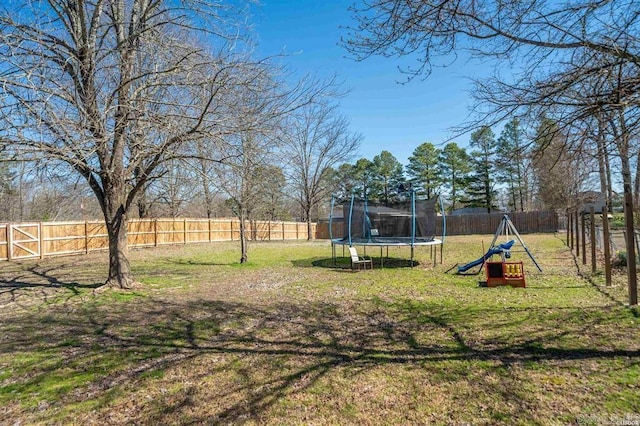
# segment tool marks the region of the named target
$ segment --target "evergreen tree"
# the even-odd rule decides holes
[[[369,198],[372,194],[372,186],[375,172],[373,162],[365,158],[358,159],[353,167],[353,176],[354,182],[353,191],[355,195],[364,198]]]
[[[467,184],[467,175],[471,172],[470,162],[470,158],[465,149],[458,146],[456,142],[451,142],[444,147],[440,154],[439,159],[440,167],[442,171],[442,179],[444,186],[448,188],[449,192],[449,199],[451,204],[450,209],[452,211],[456,209],[456,204],[461,201],[465,189]]]
[[[331,178],[333,181],[333,194],[340,199],[345,199],[350,197],[357,185],[357,181],[355,175],[355,165],[345,163],[341,165],[331,173]]]
[[[400,200],[399,186],[404,182],[403,166],[389,151],[383,151],[373,159],[373,180],[375,191],[375,197],[387,206],[391,202]]]
[[[496,172],[496,158],[497,144],[494,133],[487,125],[471,134],[470,146],[477,149],[471,152],[473,173],[470,177],[465,199],[463,200],[469,207],[481,207],[486,208],[488,213],[496,208],[497,193],[493,179]]]
[[[504,181],[507,187],[508,203],[511,210],[518,211],[524,211],[529,198],[528,159],[528,155],[525,142],[525,131],[521,126],[518,118],[512,118],[505,126],[498,140],[497,151],[498,174]]]
[[[429,199],[436,194],[442,182],[441,172],[439,166],[439,156],[441,151],[435,147],[432,143],[426,142],[417,147],[409,158],[409,163],[407,167],[407,174],[411,179],[417,194],[422,195],[426,195]]]

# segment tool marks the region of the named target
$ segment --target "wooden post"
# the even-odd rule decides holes
[[[42,259],[44,258],[43,248],[44,246],[43,241],[42,222],[38,222],[38,252],[41,260]]]
[[[582,258],[582,265],[586,265],[587,262],[586,257],[586,216],[584,211],[582,212],[581,213],[581,228]]]
[[[187,220],[186,217],[183,221],[183,244],[187,244]]]
[[[282,225],[282,239],[285,240],[285,224],[283,220]]]
[[[568,246],[573,250],[574,246],[573,224],[573,217],[572,213],[568,212],[567,215],[567,231],[569,234],[568,239],[569,237],[569,242]]]
[[[233,236],[234,237],[233,225],[234,223],[233,219],[231,219],[230,224],[230,240],[232,241],[234,240]]]
[[[8,238],[9,230],[9,225],[7,222],[5,225],[5,239],[7,254],[7,260],[10,260],[9,255],[9,247],[8,243],[9,237]]]
[[[577,210],[576,211],[574,215],[575,221],[574,219],[575,231],[575,237],[576,247],[575,245],[576,252],[576,256],[580,256],[580,229],[579,214]]]
[[[590,230],[591,236],[590,240],[591,246],[591,259],[592,273],[596,273],[596,238],[595,234],[596,230],[595,225],[595,211],[594,206],[590,206]]]
[[[574,246],[575,247],[574,243],[576,238],[576,234],[573,228],[573,212],[569,213],[569,229],[571,233],[571,244],[568,245],[571,247],[571,251],[573,251]]]
[[[602,208],[603,237],[604,252],[605,262],[605,272],[606,286],[611,286],[612,282],[611,271],[611,264],[610,241],[610,236],[608,220],[608,210],[606,206]]]
[[[269,220],[268,223],[268,241],[271,241],[271,220]]]
[[[85,250],[85,254],[88,254],[89,252],[89,245],[88,226],[88,222],[89,221],[85,220],[84,225],[84,234]]]
[[[11,223],[7,223],[6,226],[6,231],[7,251],[7,258],[10,262],[13,258],[13,254],[12,251],[13,249],[12,244],[13,246],[12,237]]]
[[[209,217],[208,222],[208,238],[209,242],[212,242],[212,231],[211,220]]]
[[[154,247],[157,247],[158,245],[158,227],[157,225],[158,221],[156,217],[154,220],[154,227],[153,225],[154,233]]]
[[[569,248],[570,244],[570,217],[568,209],[566,212],[566,232],[567,230],[566,239],[566,244]]]

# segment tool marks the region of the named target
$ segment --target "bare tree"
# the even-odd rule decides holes
[[[302,218],[307,224],[307,239],[311,240],[313,236],[311,224],[313,209],[331,193],[333,187],[331,178],[334,166],[350,159],[355,155],[361,140],[361,136],[350,131],[348,120],[337,112],[337,106],[323,103],[309,105],[298,113],[296,117],[288,122],[282,136],[283,147],[282,152],[287,159],[286,172],[296,194],[296,199],[301,208]]]
[[[253,219],[254,209],[258,209],[265,194],[264,183],[269,181],[264,177],[268,170],[267,164],[274,161],[273,151],[274,143],[270,139],[256,132],[245,132],[240,134],[227,137],[227,143],[223,147],[226,159],[218,164],[215,168],[217,185],[229,198],[231,209],[240,221],[240,236],[241,252],[240,263],[246,263],[248,259],[248,242],[250,237],[247,233],[247,223]]]
[[[236,71],[248,62],[245,54],[235,54],[241,41],[227,38],[223,34],[238,32],[224,17],[230,16],[219,2],[206,0],[181,4],[163,0],[48,0],[6,5],[0,16],[0,56],[3,60],[0,82],[0,118],[1,138],[14,157],[22,159],[35,159],[66,165],[85,179],[98,200],[106,221],[109,243],[109,273],[106,285],[124,288],[131,287],[134,283],[128,258],[126,220],[138,194],[153,179],[159,166],[170,159],[180,157],[185,145],[220,132],[225,120],[214,114],[221,94],[238,85],[250,86],[255,76]],[[217,53],[196,43],[195,38],[207,40],[208,46],[218,46]]]
[[[161,216],[169,216],[173,218],[183,215],[186,208],[196,195],[196,188],[193,183],[195,177],[191,170],[183,161],[173,160],[163,164],[159,169],[164,171],[160,177],[152,182],[147,191],[161,212]]]

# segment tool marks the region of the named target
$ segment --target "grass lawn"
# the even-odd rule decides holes
[[[604,288],[600,275],[591,276],[566,248],[561,235],[524,235],[524,239],[545,271],[540,274],[522,252],[512,256],[525,261],[528,288],[478,288],[479,275],[458,276],[446,270],[479,257],[493,236],[447,237],[444,265],[433,266],[428,248],[416,248],[417,268],[406,267],[410,249],[390,249],[384,269],[356,273],[333,265],[329,243],[253,243],[249,251],[250,264],[240,266],[237,242],[132,251],[132,265],[144,288],[134,292],[92,292],[106,278],[106,254],[0,264],[0,424],[381,424],[601,424],[612,421],[640,421],[640,322],[635,311],[624,306],[626,295],[621,278],[613,288]]]

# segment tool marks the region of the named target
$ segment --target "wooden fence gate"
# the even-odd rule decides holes
[[[41,251],[40,234],[41,232],[40,223],[23,223],[21,224],[9,224],[7,231],[7,239],[8,259],[23,259],[40,257]]]

